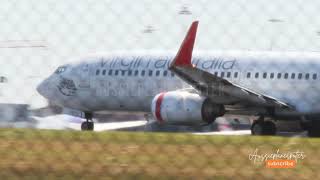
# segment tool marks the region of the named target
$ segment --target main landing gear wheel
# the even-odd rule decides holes
[[[275,135],[277,130],[276,127],[275,123],[271,121],[256,120],[256,122],[255,120],[251,126],[251,134],[254,135]]]
[[[309,126],[307,128],[308,136],[311,137],[320,137],[320,120],[311,120]]]
[[[81,130],[84,131],[93,131],[94,129],[94,122],[92,120],[92,113],[85,113],[85,115],[86,121],[84,122],[82,122],[81,126]]]
[[[302,130],[308,131],[308,130],[310,127],[311,123],[308,121],[300,121],[300,126]]]
[[[89,122],[86,121],[84,122],[82,122],[81,126],[81,130],[84,131],[93,131],[94,129],[94,123],[91,121],[92,122],[88,121]]]

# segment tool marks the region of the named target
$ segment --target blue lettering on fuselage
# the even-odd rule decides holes
[[[166,69],[169,67],[172,57],[160,57],[156,60],[155,61],[153,57],[142,57],[139,56],[135,57],[127,58],[119,57],[113,58],[109,60],[109,61],[103,58],[102,57],[100,65],[102,69],[103,68],[107,66],[109,64],[110,69],[111,68],[128,69],[139,68],[144,68],[149,69],[147,68],[154,69],[152,68],[159,69]],[[232,70],[234,67],[236,63],[236,59],[226,60],[227,59],[217,58],[201,60],[200,58],[194,58],[192,62],[196,67],[206,70],[211,70],[209,69],[218,70]]]

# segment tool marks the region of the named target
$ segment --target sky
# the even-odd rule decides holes
[[[15,102],[26,102],[32,104],[37,103],[36,97],[35,86],[43,78],[53,72],[57,66],[65,63],[72,62],[75,57],[94,52],[110,52],[118,50],[132,51],[137,50],[177,50],[189,26],[193,20],[200,20],[195,50],[262,50],[285,51],[320,51],[320,10],[320,1],[308,0],[235,0],[231,1],[221,0],[200,0],[196,1],[188,0],[140,0],[136,1],[126,0],[27,0],[0,0],[0,75],[8,76],[10,87],[0,84],[0,103],[16,99]],[[46,47],[24,48],[7,48],[7,46],[21,45],[42,45]],[[152,26],[154,31],[150,33],[143,33],[147,26]],[[185,6],[191,14],[179,14]],[[23,95],[21,95],[21,88],[23,84]],[[276,18],[276,22],[269,20]]]

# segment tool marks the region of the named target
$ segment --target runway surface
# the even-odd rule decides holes
[[[237,124],[231,123],[223,119],[220,119],[215,123],[210,126],[201,128],[202,129],[196,129],[188,127],[166,126],[155,123],[149,123],[144,120],[137,120],[116,122],[105,122],[103,123],[95,122],[94,128],[96,132],[107,131],[129,131],[166,132],[180,132],[191,133],[197,135],[251,135],[250,126],[249,124],[239,123]],[[66,115],[61,115],[44,118],[35,118],[38,122],[35,128],[44,129],[60,129],[81,130],[81,124],[83,121],[83,119],[70,116]],[[280,132],[276,134],[280,136],[291,137],[306,137],[306,132]]]

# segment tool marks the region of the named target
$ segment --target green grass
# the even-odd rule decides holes
[[[77,179],[81,178],[94,179],[92,178],[113,179],[117,178],[124,179],[174,179],[178,178],[187,179],[218,179],[241,178],[245,179],[256,177],[272,178],[276,176],[280,178],[290,179],[319,177],[320,157],[319,159],[320,139],[272,137],[228,136],[201,136],[188,134],[168,133],[109,132],[100,133],[94,132],[59,131],[48,130],[10,129],[0,129],[0,179],[17,178],[31,179],[58,178]],[[255,164],[247,157],[257,148],[262,153],[272,153],[278,149],[282,152],[293,152],[299,150],[305,153],[306,158],[298,161],[297,167],[293,169],[268,169],[262,164]]]

